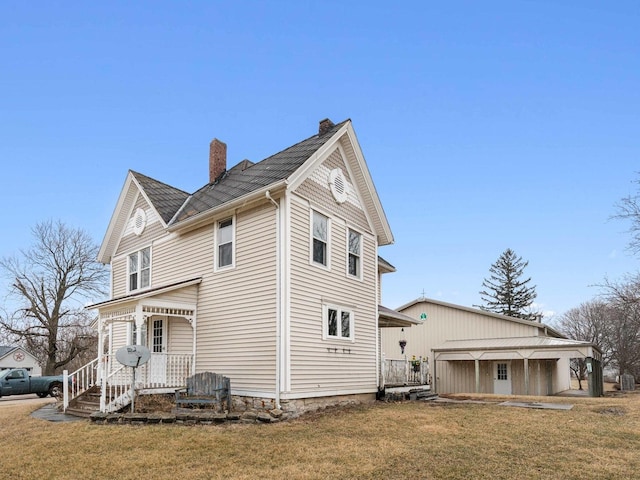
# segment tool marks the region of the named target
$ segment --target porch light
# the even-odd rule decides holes
[[[401,354],[404,354],[405,349],[407,342],[405,338],[404,340],[404,328],[402,328],[401,331],[402,333],[401,338],[403,338],[399,341],[399,345],[401,349]]]

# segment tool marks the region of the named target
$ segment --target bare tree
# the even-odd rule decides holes
[[[616,205],[617,212],[611,218],[630,222],[628,231],[631,235],[631,239],[629,242],[629,249],[635,254],[640,254],[640,192],[629,195],[621,199]],[[635,180],[636,185],[640,185],[640,180]]]
[[[603,366],[606,366],[610,360],[610,351],[608,347],[608,332],[614,310],[604,300],[592,300],[570,310],[560,317],[557,323],[558,330],[571,339],[589,342],[599,347],[603,352]],[[578,380],[579,388],[582,391],[582,382],[586,377],[587,367],[584,359],[572,359],[570,363],[570,368]]]
[[[74,360],[95,348],[95,337],[89,327],[92,318],[83,308],[84,301],[104,294],[109,272],[96,260],[98,248],[86,232],[68,227],[64,223],[47,221],[36,225],[32,230],[35,243],[29,250],[21,250],[20,255],[0,260],[0,269],[10,280],[10,296],[16,301],[15,308],[0,314],[0,326],[8,333],[20,340],[42,363],[44,375],[54,374],[64,367],[73,364]]]
[[[603,296],[609,304],[611,311],[606,331],[607,347],[610,352],[612,362],[618,369],[620,374],[629,373],[640,378],[640,275],[628,276],[624,281],[614,282],[605,279]]]

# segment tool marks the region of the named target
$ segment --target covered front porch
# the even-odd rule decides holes
[[[132,385],[135,385],[135,394],[156,393],[172,393],[178,388],[186,386],[186,378],[195,373],[196,333],[196,304],[198,279],[96,304],[90,307],[99,310],[96,325],[98,333],[98,354],[96,359],[70,375],[72,388],[65,400],[65,404],[87,391],[100,391],[100,412],[113,412],[128,404],[133,396]],[[148,348],[151,355],[149,361],[135,369],[135,380],[133,368],[122,365],[116,358],[117,349],[134,345]]]

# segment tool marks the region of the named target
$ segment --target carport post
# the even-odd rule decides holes
[[[529,395],[529,371],[528,358],[524,358],[524,371],[525,395]]]
[[[480,366],[479,359],[476,358],[474,361],[475,365],[475,393],[480,393]]]

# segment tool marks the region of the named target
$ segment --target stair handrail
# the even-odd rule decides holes
[[[73,372],[67,375],[68,379],[63,382],[63,395],[64,400],[63,407],[64,412],[68,408],[69,402],[93,386],[98,384],[98,359],[96,358]]]
[[[112,365],[112,358],[108,355],[103,355],[101,364],[102,366],[100,403],[100,411],[104,413],[111,413],[114,408],[114,402],[129,393],[131,381],[113,381],[121,376],[126,367],[120,364],[115,370],[111,371]]]

